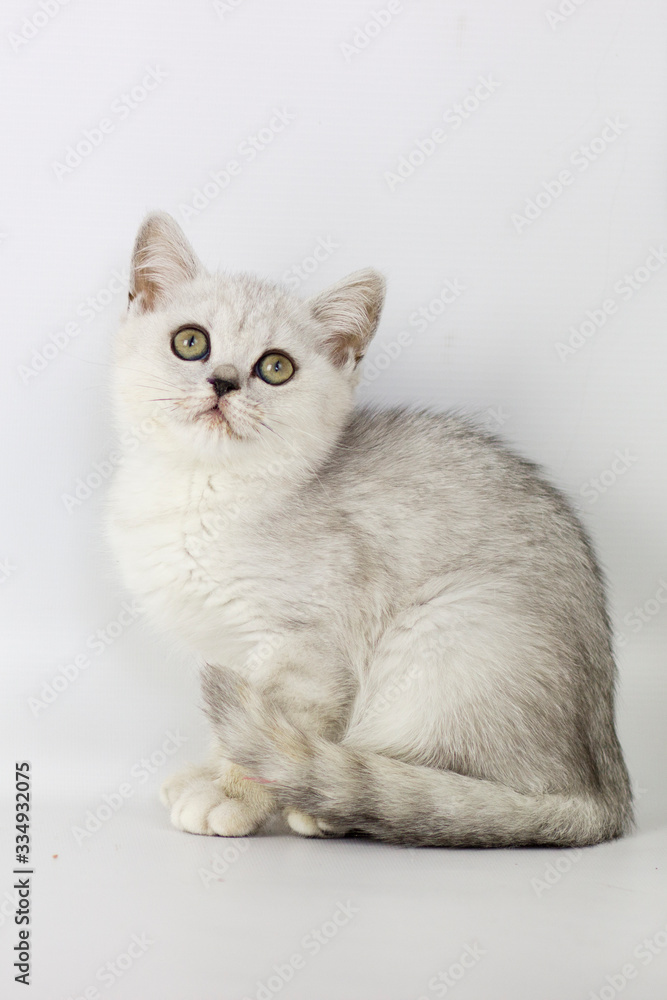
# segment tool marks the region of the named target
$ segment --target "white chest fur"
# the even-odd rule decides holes
[[[139,597],[151,618],[161,628],[176,632],[207,660],[241,661],[266,634],[266,623],[260,611],[258,580],[260,574],[244,544],[248,531],[246,497],[240,485],[227,483],[223,476],[189,469],[161,475],[160,466],[143,464],[135,459],[120,470],[113,488],[108,529],[128,587]]]

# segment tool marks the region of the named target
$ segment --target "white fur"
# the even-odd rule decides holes
[[[116,341],[114,396],[118,433],[131,446],[113,482],[107,527],[127,584],[139,596],[157,627],[186,642],[207,663],[229,667],[269,697],[299,729],[364,753],[455,772],[508,786],[497,813],[505,821],[509,800],[574,788],[578,780],[582,712],[607,748],[615,739],[610,713],[613,669],[597,569],[580,529],[564,501],[525,463],[455,419],[414,414],[352,415],[357,364],[377,326],[384,284],[374,272],[360,272],[308,303],[256,278],[205,274],[178,228],[161,216],[159,223],[143,225],[135,252],[135,288],[147,267],[159,272],[133,302]],[[210,764],[172,778],[163,791],[175,825],[190,832],[241,835],[254,829],[277,807],[269,787],[256,783],[213,748]],[[192,323],[210,332],[211,356],[203,362],[184,362],[169,349],[173,330]],[[282,386],[269,386],[252,373],[256,361],[269,349],[286,352],[297,364],[296,375]],[[287,820],[295,831],[311,836],[337,827],[292,808]],[[207,378],[233,378],[240,387],[218,400]],[[624,784],[621,757],[610,759],[617,790]],[[475,802],[486,793],[473,785]]]

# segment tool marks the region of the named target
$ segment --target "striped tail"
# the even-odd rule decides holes
[[[500,847],[528,845],[585,846],[626,834],[632,823],[630,800],[594,790],[565,789],[557,793],[525,794],[499,782],[421,766],[303,733],[287,719],[278,707],[227,669],[206,667],[203,678],[205,705],[221,754],[248,772],[248,779],[268,784],[279,806],[314,818],[319,829],[339,835],[354,831],[388,842],[416,846]]]

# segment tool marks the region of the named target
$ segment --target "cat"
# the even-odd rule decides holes
[[[538,468],[458,416],[415,410],[354,408],[361,360],[379,324],[385,281],[375,270],[358,271],[305,301],[278,285],[247,275],[207,273],[174,219],[154,212],[141,225],[133,252],[129,304],[115,342],[112,386],[116,424],[121,437],[142,425],[141,443],[119,464],[109,498],[108,532],[126,581],[157,627],[196,652],[202,661],[204,707],[213,729],[210,757],[168,779],[160,791],[176,828],[198,834],[249,836],[280,813],[294,832],[310,837],[358,835],[414,846],[589,845],[623,835],[632,828],[631,791],[614,724],[614,667],[602,576],[586,534],[565,498],[543,479]]]

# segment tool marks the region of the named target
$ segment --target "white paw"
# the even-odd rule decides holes
[[[309,815],[293,809],[286,814],[287,823],[294,832],[300,835],[310,837],[320,837],[323,835],[315,819]]]
[[[266,809],[260,807],[258,803],[228,796],[219,777],[210,767],[192,765],[165,781],[161,789],[161,801],[170,808],[170,820],[177,829],[196,834],[236,837],[245,836],[255,831],[266,817]]]
[[[217,787],[211,785],[203,788],[193,788],[185,791],[176,801],[172,807],[170,816],[172,824],[178,829],[194,834],[215,835],[226,837],[240,837],[253,833],[264,819],[264,814],[258,812],[242,800],[229,798]]]
[[[160,789],[160,800],[164,806],[170,808],[186,789],[194,785],[197,781],[206,779],[210,781],[214,780],[215,776],[211,768],[205,765],[198,765],[190,764],[181,770],[174,773],[163,782]]]
[[[334,828],[322,820],[317,819],[307,814],[293,809],[286,814],[286,819],[288,824],[293,831],[300,835],[310,837],[321,837],[334,832]]]

